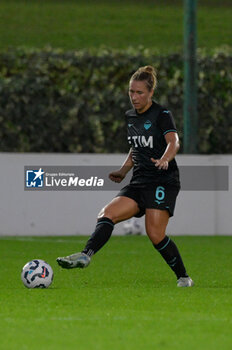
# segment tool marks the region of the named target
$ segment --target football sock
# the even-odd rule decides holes
[[[105,217],[98,219],[95,230],[87,242],[85,247],[83,251],[82,252],[90,256],[94,254],[104,246],[111,236],[114,226],[114,224],[111,219],[107,218],[108,217]]]
[[[179,280],[180,277],[188,277],[188,275],[185,268],[181,257],[177,247],[173,241],[167,236],[165,236],[165,238],[158,244],[157,245],[153,244],[155,248],[159,252],[170,267],[174,272]]]

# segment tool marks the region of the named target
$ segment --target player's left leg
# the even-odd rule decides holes
[[[155,249],[159,252],[166,262],[174,272],[178,278],[177,285],[180,287],[188,287],[193,286],[193,282],[187,273],[181,257],[177,247],[173,241],[165,234],[167,225],[169,220],[169,212],[166,210],[150,209],[146,209],[145,223],[146,227],[146,231],[148,236],[152,242]]]
[[[107,242],[110,238],[115,224],[119,222],[130,218],[135,215],[139,212],[139,208],[137,202],[131,198],[124,196],[118,196],[109,203],[100,211],[95,229],[91,236],[88,240],[84,248],[81,252],[75,253],[68,256],[62,257],[58,257],[57,261],[60,266],[67,269],[74,268],[84,268],[88,266],[90,262],[91,256],[98,252]]]

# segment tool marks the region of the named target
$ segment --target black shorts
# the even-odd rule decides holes
[[[121,196],[125,196],[134,200],[138,204],[140,211],[135,217],[140,217],[144,215],[147,208],[152,209],[167,210],[169,213],[169,217],[173,216],[175,207],[176,199],[180,189],[180,186],[160,184],[133,185],[129,184],[121,189],[119,193],[118,193],[116,197]]]

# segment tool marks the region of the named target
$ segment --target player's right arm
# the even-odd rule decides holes
[[[126,159],[119,170],[114,171],[109,174],[109,178],[113,181],[119,183],[124,179],[127,174],[131,169],[134,165],[132,158],[132,150],[131,148],[128,154]]]

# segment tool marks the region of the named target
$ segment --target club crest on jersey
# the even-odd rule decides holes
[[[144,123],[144,127],[147,131],[152,125],[152,124],[150,120],[148,120]]]
[[[128,141],[130,145],[134,145],[134,147],[148,147],[153,148],[153,136],[150,136],[146,138],[143,134],[142,136],[128,136]]]

